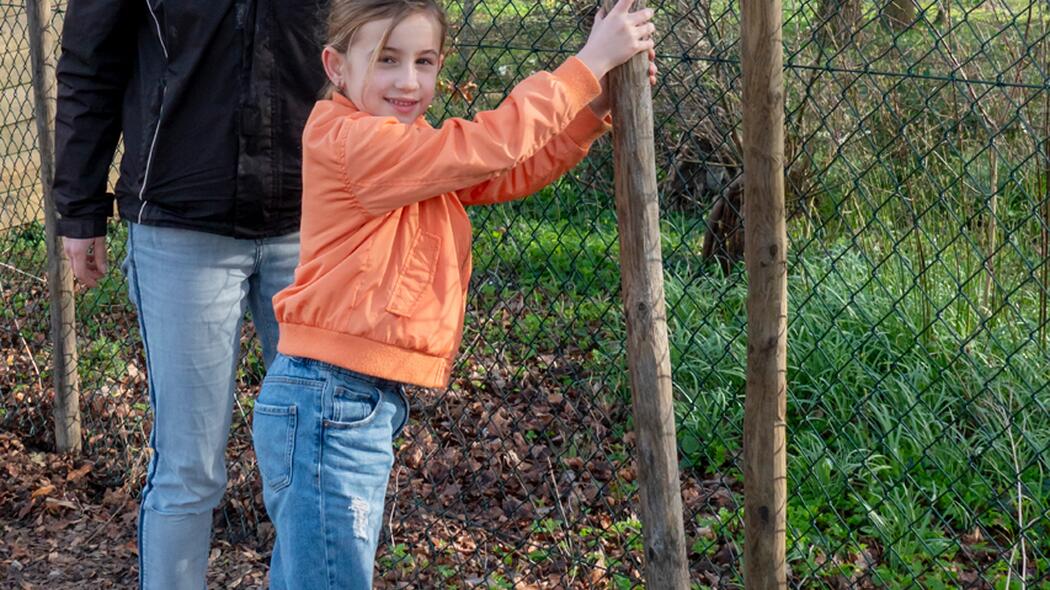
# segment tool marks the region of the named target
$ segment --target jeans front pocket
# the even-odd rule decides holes
[[[271,491],[276,492],[291,484],[297,420],[297,409],[295,405],[285,406],[270,405],[256,402],[253,411],[253,440],[258,464],[264,483]]]
[[[365,382],[350,379],[343,381],[343,385],[337,385],[333,387],[330,415],[324,421],[325,426],[329,428],[342,429],[357,428],[371,424],[379,410],[382,394],[378,388]]]

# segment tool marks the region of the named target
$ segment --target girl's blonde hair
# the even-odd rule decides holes
[[[347,52],[360,28],[371,21],[391,19],[391,22],[381,38],[378,47],[385,46],[393,29],[405,18],[417,13],[431,14],[440,27],[440,42],[439,53],[443,53],[448,24],[445,11],[436,0],[333,0],[330,7],[324,44],[343,54]],[[322,93],[322,97],[329,98],[338,89],[329,79]],[[369,65],[370,70],[381,53],[375,50]]]

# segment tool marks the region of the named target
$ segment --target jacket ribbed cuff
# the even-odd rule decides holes
[[[585,64],[577,56],[572,56],[553,72],[554,76],[564,83],[571,102],[573,112],[578,112],[588,105],[590,101],[598,97],[601,92],[601,86],[599,81]]]

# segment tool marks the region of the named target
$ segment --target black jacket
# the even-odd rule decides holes
[[[121,131],[125,147],[115,192],[121,217],[144,224],[192,229],[241,238],[260,238],[298,230],[301,193],[301,136],[305,121],[325,81],[320,56],[327,0],[70,0],[63,27],[62,50],[57,72],[55,203],[60,214],[59,234],[84,238],[104,235],[114,196],[106,193],[107,175]]]

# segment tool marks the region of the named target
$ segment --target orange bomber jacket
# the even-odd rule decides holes
[[[303,133],[303,186],[300,259],[293,284],[273,297],[274,309],[280,325],[279,349],[283,354],[311,358],[370,375],[425,387],[445,387],[462,338],[467,287],[471,272],[472,227],[463,206],[498,203],[530,195],[561,176],[585,156],[592,142],[609,129],[609,121],[599,119],[587,105],[600,94],[600,83],[582,62],[573,56],[553,72],[540,72],[522,81],[497,109],[479,113],[474,120],[451,119],[435,130],[422,117],[412,124],[402,124],[392,117],[369,116],[339,94],[316,103]]]

